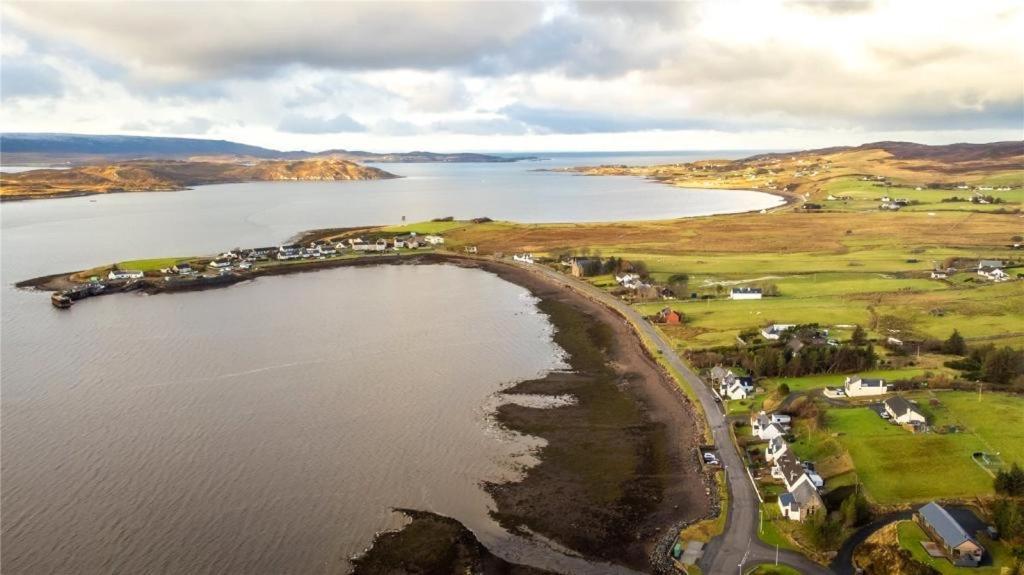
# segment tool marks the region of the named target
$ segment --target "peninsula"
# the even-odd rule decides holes
[[[199,185],[257,181],[313,181],[376,180],[399,177],[383,170],[340,159],[310,159],[306,160],[268,160],[250,163],[160,160],[144,160],[84,166],[67,169],[46,169],[4,174],[0,179],[0,200],[35,199],[124,192],[176,191]]]

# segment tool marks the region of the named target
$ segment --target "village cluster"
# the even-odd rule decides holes
[[[307,245],[291,244],[267,247],[247,248],[236,248],[223,253],[205,263],[206,271],[221,274],[252,269],[257,262],[304,260],[322,260],[350,253],[398,251],[403,249],[410,250],[443,245],[444,237],[437,235],[429,235],[419,236],[415,233],[387,238],[380,238],[368,240],[361,237],[349,238],[342,241],[316,240]],[[200,269],[189,262],[180,262],[171,267],[159,270],[167,277],[178,276],[190,276],[200,273]],[[142,270],[116,269],[109,271],[108,279],[113,280],[137,279],[145,276]]]
[[[749,425],[754,445],[760,444],[757,454],[763,453],[764,467],[759,468],[749,443],[745,450],[751,460],[752,470],[751,479],[760,494],[778,484],[782,490],[775,499],[780,517],[797,522],[806,521],[812,513],[825,508],[826,484],[822,476],[816,472],[814,462],[798,459],[790,444],[793,439],[792,416],[778,411],[757,410],[749,414]],[[872,409],[883,419],[912,432],[919,433],[929,431],[926,417],[914,402],[892,392],[885,379],[854,376],[846,376],[842,384],[824,390],[824,396],[832,400],[859,400],[867,398],[868,402],[846,403],[842,405],[856,409]],[[954,566],[973,567],[980,565],[986,550],[947,510],[937,503],[931,502],[918,510],[913,519],[932,540],[923,544],[933,557],[948,559]],[[719,401],[751,399],[759,390],[751,377],[738,374],[719,365],[708,370],[707,378]],[[777,339],[779,334],[795,326],[774,324],[761,331],[766,338]]]

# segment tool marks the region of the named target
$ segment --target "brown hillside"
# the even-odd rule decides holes
[[[393,178],[397,176],[385,171],[338,159],[312,159],[295,161],[263,161],[249,164],[179,161],[136,161],[102,165],[93,165],[63,170],[37,170],[3,175],[0,181],[0,199],[16,199],[136,191],[160,191],[179,190],[191,186],[220,183],[293,180],[310,181],[369,180]]]

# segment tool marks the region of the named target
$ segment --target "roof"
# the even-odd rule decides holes
[[[784,492],[777,497],[781,505],[785,507],[790,507],[792,506],[797,502],[792,494],[788,492]]]
[[[895,396],[887,399],[883,402],[888,409],[897,416],[912,412],[920,414],[913,404],[901,396]]]
[[[851,383],[859,381],[862,387],[883,387],[885,384],[885,380],[877,378],[863,378],[858,375],[850,376],[849,380]]]
[[[934,530],[947,546],[954,548],[967,541],[974,541],[958,522],[942,507],[935,502],[931,502],[920,509],[919,514],[924,521]]]
[[[805,506],[819,499],[816,489],[808,482],[804,482],[799,485],[791,493],[796,502],[802,506]]]
[[[787,485],[791,485],[807,472],[791,452],[788,451],[778,458],[777,464]]]
[[[756,293],[758,294],[762,293],[762,288],[739,287],[735,287],[730,290],[734,293],[748,293],[752,294]]]
[[[980,268],[988,267],[989,268],[999,268],[1003,267],[1003,261],[999,260],[980,260],[978,266]]]
[[[776,452],[782,449],[786,446],[785,440],[780,436],[773,438],[769,441],[769,448],[772,453]]]

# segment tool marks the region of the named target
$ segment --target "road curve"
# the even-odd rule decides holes
[[[701,404],[725,470],[730,495],[726,526],[723,534],[715,538],[708,544],[700,565],[704,573],[722,574],[729,573],[741,573],[759,564],[771,564],[776,562],[776,549],[761,542],[757,537],[760,503],[739,453],[731,438],[726,420],[710,390],[684,361],[678,355],[664,336],[635,309],[621,300],[589,284],[567,276],[544,266],[526,264],[522,266],[541,274],[553,281],[589,297],[617,311],[632,323],[656,348],[671,366],[686,379]],[[829,575],[834,572],[797,553],[782,550],[778,555],[778,562],[796,569],[806,575]]]

